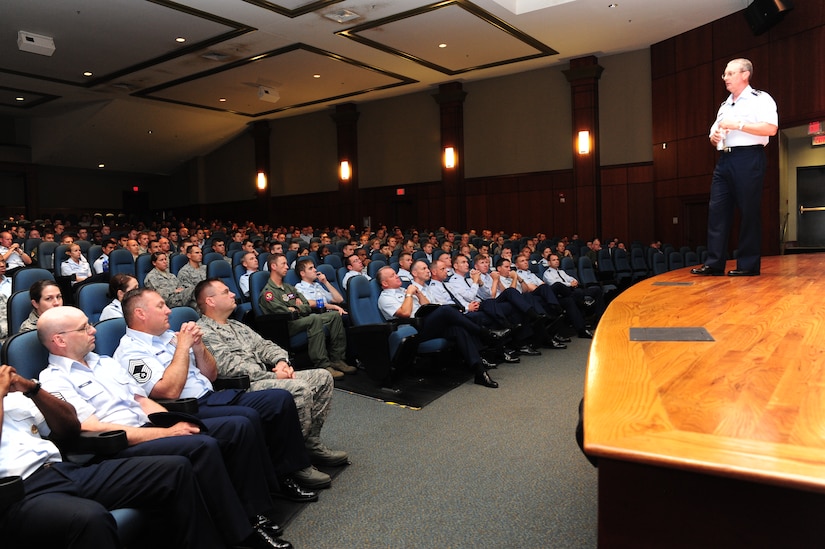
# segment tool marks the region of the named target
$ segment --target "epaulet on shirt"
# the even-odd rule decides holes
[[[757,96],[758,96],[763,92],[759,90],[752,90],[752,95]]]

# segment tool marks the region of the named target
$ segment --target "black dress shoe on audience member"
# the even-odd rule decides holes
[[[282,539],[278,539],[271,535],[264,529],[257,526],[253,526],[253,533],[240,543],[241,546],[253,549],[292,549],[293,547],[291,543]]]
[[[511,332],[510,330],[505,328],[506,329],[492,329],[486,330],[485,336],[489,341],[494,342],[498,342],[503,340],[509,336]]]
[[[259,514],[253,519],[252,526],[254,527],[261,528],[269,534],[274,537],[280,537],[283,533],[283,528],[273,522],[268,518],[264,516]]]
[[[579,338],[588,339],[592,339],[593,337],[593,333],[589,330],[584,329],[586,330],[583,330],[579,331],[578,336]]]
[[[592,307],[595,303],[596,302],[594,298],[590,296],[586,296],[583,298],[583,302],[586,308],[587,307]]]
[[[732,277],[741,276],[759,276],[761,272],[757,271],[749,270],[736,269],[728,271],[727,275]]]
[[[313,502],[318,500],[318,494],[314,491],[306,489],[299,485],[297,481],[291,477],[284,477],[279,479],[280,491],[277,493],[282,497],[291,501],[300,503],[309,502]]]
[[[541,352],[536,349],[531,345],[526,345],[518,349],[519,353],[526,356],[540,356]]]
[[[474,383],[480,385],[490,388],[498,388],[498,383],[493,380],[486,371],[484,372],[476,373],[475,376]]]
[[[557,334],[553,336],[554,340],[560,343],[569,343],[571,342],[571,338]]]
[[[482,364],[485,369],[496,369],[498,364],[487,359],[483,357],[481,359]]]
[[[694,275],[711,276],[722,276],[724,272],[720,269],[713,268],[706,265],[701,266],[703,267],[695,268],[691,269],[690,273]]]
[[[503,354],[503,363],[520,363],[520,359],[517,352],[512,350],[505,350]]]
[[[555,340],[551,338],[550,340],[546,342],[544,346],[547,348],[552,349],[566,349],[567,347],[568,346]]]

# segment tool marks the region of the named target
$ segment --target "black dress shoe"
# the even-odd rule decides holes
[[[732,277],[737,276],[759,276],[761,272],[757,271],[747,270],[736,269],[728,271],[727,275]]]
[[[566,349],[567,347],[568,346],[564,344],[554,340],[555,339],[551,339],[545,343],[544,347],[551,349]]]
[[[267,532],[269,534],[274,537],[280,537],[283,533],[283,528],[273,522],[268,518],[262,515],[256,515],[252,522],[253,527],[260,528]]]
[[[480,385],[490,388],[498,388],[498,383],[493,380],[486,371],[475,374],[474,383]]]
[[[298,484],[296,480],[291,477],[284,477],[279,479],[280,490],[277,494],[287,500],[301,503],[308,502],[313,502],[318,500],[318,496],[317,492],[303,488]]]
[[[531,345],[526,345],[518,349],[518,353],[528,356],[540,356],[541,352],[536,349]]]
[[[505,350],[503,354],[503,362],[508,363],[520,363],[520,359],[517,353],[518,352]]]
[[[241,546],[253,549],[292,549],[293,545],[289,542],[281,539],[276,538],[267,533],[267,531],[260,527],[255,526],[251,535],[241,542]]]
[[[690,273],[694,275],[711,276],[723,276],[723,270],[715,268],[710,267],[706,265],[701,266],[703,267],[695,268],[691,269]]]
[[[553,336],[554,340],[560,343],[569,343],[571,342],[571,338],[557,334]]]
[[[481,360],[482,364],[485,369],[496,369],[497,367],[497,363],[490,361],[482,356]]]
[[[579,338],[588,339],[592,339],[593,337],[593,333],[589,330],[584,329],[586,330],[583,330],[579,331],[578,336]]]
[[[487,330],[486,336],[488,340],[495,342],[503,340],[509,336],[512,330],[504,328],[506,329],[493,329]]]

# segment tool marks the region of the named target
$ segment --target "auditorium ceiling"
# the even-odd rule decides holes
[[[191,158],[206,154],[241,133],[251,122],[326,110],[346,101],[358,103],[437,88],[443,82],[477,80],[569,63],[570,59],[588,55],[600,56],[636,50],[745,8],[747,0],[446,0],[178,0],[4,0],[0,6],[0,119],[30,119],[28,124],[1,124],[0,145],[31,143],[29,161],[38,164],[90,168],[105,164],[105,170],[169,173]],[[13,140],[8,135],[15,126],[18,134]]]

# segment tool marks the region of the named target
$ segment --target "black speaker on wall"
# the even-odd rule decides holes
[[[745,17],[754,35],[759,35],[764,33],[780,21],[788,11],[790,11],[795,6],[788,0],[754,0],[744,11]]]

